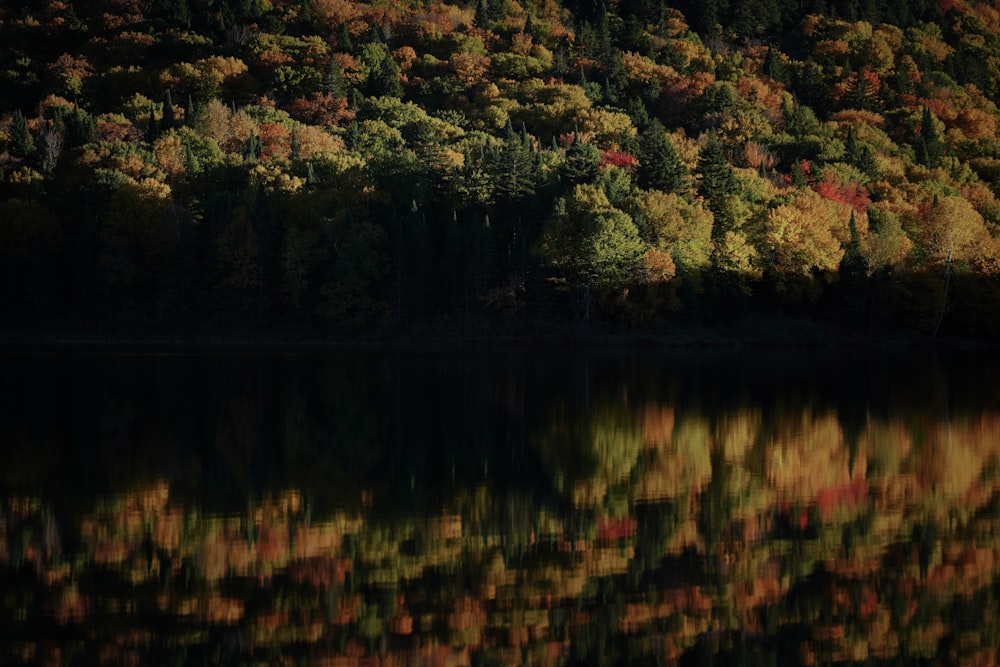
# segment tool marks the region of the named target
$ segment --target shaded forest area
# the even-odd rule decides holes
[[[112,336],[284,333],[332,335],[517,331],[541,323],[594,323],[654,332],[765,317],[798,318],[861,333],[991,337],[1000,332],[1000,131],[1000,13],[992,3],[969,0],[878,3],[768,0],[707,2],[503,0],[360,3],[346,0],[108,0],[80,3],[9,2],[0,12],[0,329],[8,338],[41,333]]]

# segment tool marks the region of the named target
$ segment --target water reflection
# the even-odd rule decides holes
[[[323,354],[212,356],[84,355],[9,357],[0,384],[0,621],[3,664],[631,665],[994,664],[1000,644],[998,557],[1000,553],[1000,425],[995,356],[969,353],[810,354],[684,351],[675,353]]]

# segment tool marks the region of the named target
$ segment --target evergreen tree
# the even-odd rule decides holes
[[[721,238],[734,226],[728,200],[727,199],[738,192],[738,184],[731,166],[714,131],[709,133],[706,144],[699,153],[698,172],[699,180],[698,187],[699,193],[707,199],[709,209],[716,215],[712,233],[714,238]]]
[[[841,272],[848,277],[855,278],[863,275],[865,270],[862,252],[861,239],[854,211],[852,209],[849,225],[849,231],[850,235],[841,263]]]
[[[510,201],[519,201],[534,193],[537,181],[535,173],[535,163],[530,148],[514,130],[509,120],[505,132],[505,143],[487,156],[487,167],[494,184],[494,191],[498,199]]]
[[[261,156],[262,146],[262,141],[260,137],[256,132],[252,132],[245,143],[243,153],[244,159],[250,162],[255,162],[259,160]]]
[[[778,52],[777,48],[769,45],[764,67],[765,74],[775,81],[782,83],[786,83],[786,79],[783,66],[778,57]]]
[[[626,112],[630,117],[634,126],[641,132],[645,131],[651,120],[645,103],[639,97],[632,97],[626,105]]]
[[[11,126],[11,140],[15,153],[20,156],[26,158],[31,156],[34,152],[35,148],[34,141],[30,132],[26,119],[20,110],[16,110],[13,116]]]
[[[353,54],[354,52],[354,45],[346,21],[342,26],[340,36],[338,41],[338,45],[341,51]]]
[[[606,5],[602,4],[597,18],[595,54],[598,61],[606,67],[610,65],[615,55],[615,51],[609,23],[609,17]]]
[[[711,131],[705,144],[699,152],[698,170],[699,180],[698,191],[710,202],[710,208],[713,201],[720,200],[723,196],[737,193],[737,183],[734,173],[721,144],[715,132]]]
[[[478,0],[476,5],[474,17],[474,23],[477,28],[483,29],[487,29],[491,19],[490,15],[489,0]]]
[[[640,144],[640,165],[637,173],[639,186],[646,188],[653,188],[669,192],[673,192],[686,197],[690,197],[690,188],[689,173],[687,167],[680,158],[662,123],[654,119],[642,137]]]
[[[594,182],[600,170],[600,151],[591,144],[583,142],[576,133],[573,142],[566,150],[564,162],[559,171],[560,178],[568,186]]]
[[[163,111],[161,127],[165,131],[174,127],[176,123],[176,119],[170,90],[168,88],[165,92],[165,96],[163,106]]]
[[[337,59],[331,55],[324,77],[323,84],[323,92],[338,97],[346,97],[346,88],[344,83],[342,70]]]
[[[94,117],[76,105],[71,112],[62,116],[66,141],[69,146],[78,146],[87,143],[91,140],[95,125]]]
[[[185,152],[185,171],[188,176],[193,176],[201,172],[201,168],[200,161],[197,159],[189,144],[184,144]]]
[[[370,73],[368,79],[368,89],[371,95],[378,96],[386,96],[400,98],[404,95],[400,79],[401,71],[386,48],[384,56],[378,64]]]
[[[526,17],[526,18],[523,30],[524,33],[537,39],[538,36],[536,27],[531,13],[529,12]]]
[[[921,122],[921,131],[918,143],[918,157],[923,164],[929,168],[936,168],[940,163],[945,147],[935,123],[935,119],[929,108],[925,105]]]
[[[189,94],[187,98],[187,103],[184,109],[185,113],[184,114],[185,125],[191,126],[200,112],[200,108],[196,104],[191,95]]]
[[[300,147],[300,142],[298,136],[297,128],[293,127],[291,132],[290,145],[290,160],[297,160],[301,158]]]
[[[853,125],[848,125],[847,135],[845,139],[845,158],[849,164],[860,168],[860,162],[862,154],[861,147],[857,141],[856,134]]]

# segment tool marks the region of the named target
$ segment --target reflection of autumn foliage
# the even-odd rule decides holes
[[[990,535],[1000,527],[995,510],[1000,416],[867,417],[849,438],[836,413],[790,405],[732,410],[709,420],[696,411],[654,402],[633,407],[642,448],[624,447],[609,435],[629,411],[606,410],[587,427],[599,465],[575,473],[576,483],[562,492],[573,502],[584,484],[589,497],[586,507],[563,514],[525,504],[524,518],[508,503],[479,490],[465,495],[455,509],[429,515],[382,518],[372,514],[370,492],[351,507],[316,518],[295,491],[258,501],[231,515],[205,516],[160,482],[103,500],[76,520],[82,553],[68,554],[57,537],[62,529],[42,500],[6,498],[0,524],[0,567],[31,567],[47,600],[44,611],[60,626],[86,626],[109,608],[108,589],[94,585],[96,575],[116,580],[115,614],[131,620],[130,605],[152,586],[161,616],[244,637],[233,651],[284,650],[307,646],[316,664],[405,664],[414,659],[462,665],[490,655],[505,665],[531,655],[530,664],[561,664],[602,629],[671,665],[713,633],[739,632],[746,642],[785,631],[800,665],[815,660],[890,659],[923,656],[956,632],[949,614],[994,585],[1000,566]],[[973,664],[998,639],[989,627],[999,610],[987,604],[984,618],[964,633],[956,664]],[[107,664],[151,649],[143,625],[105,634]],[[700,505],[712,500],[724,524],[707,554]],[[1,612],[12,617],[31,613],[13,598],[5,599]],[[629,582],[641,562],[654,585]],[[195,646],[201,639],[178,633],[173,641]]]

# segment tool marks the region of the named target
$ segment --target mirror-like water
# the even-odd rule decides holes
[[[60,354],[6,356],[0,382],[0,663],[70,665],[652,665],[997,664],[1000,639],[1000,358],[995,353],[910,351],[857,353],[756,350],[687,351],[426,353],[346,351],[257,355],[170,354],[166,355]]]

